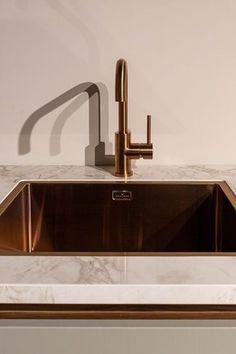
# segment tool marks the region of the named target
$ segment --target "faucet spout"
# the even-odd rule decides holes
[[[128,73],[127,62],[123,59],[119,59],[116,64],[116,72],[115,91],[115,100],[118,102],[127,102],[128,100]]]
[[[118,110],[119,122],[118,131],[121,133],[127,133],[128,123],[128,73],[127,62],[123,59],[119,59],[117,62],[116,67],[115,88],[115,99],[118,103]]]
[[[133,172],[131,166],[131,160],[134,159],[144,158],[145,159],[152,159],[152,154],[153,148],[152,144],[150,140],[151,130],[151,117],[149,114],[147,117],[147,143],[131,143],[131,134],[128,130],[128,71],[127,62],[123,59],[119,59],[116,64],[115,87],[115,99],[118,103],[118,131],[115,136],[115,175],[118,176],[126,176],[124,177],[132,176]]]

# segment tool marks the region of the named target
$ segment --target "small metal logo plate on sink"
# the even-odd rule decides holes
[[[119,201],[131,201],[132,199],[132,191],[124,190],[113,190],[112,193],[112,200]]]

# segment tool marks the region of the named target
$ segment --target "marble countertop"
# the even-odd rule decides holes
[[[236,257],[207,257],[203,256],[191,257],[141,257],[131,256],[127,257],[57,256],[0,256],[0,303],[55,303],[106,304],[236,304]],[[0,204],[20,181],[25,180],[125,180],[113,176],[110,171],[102,168],[66,166],[0,166]],[[128,180],[142,181],[153,180],[160,181],[185,180],[189,181],[200,180],[225,180],[236,195],[236,166],[148,166],[148,168],[143,166],[135,170],[135,175]]]

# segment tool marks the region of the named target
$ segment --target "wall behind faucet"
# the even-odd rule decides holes
[[[106,154],[111,153],[114,142],[114,132],[117,128],[117,106],[114,100],[114,76],[116,60],[121,57],[127,58],[129,69],[129,124],[135,141],[145,140],[146,114],[152,114],[153,122],[154,162],[140,160],[137,164],[234,164],[236,147],[236,2],[232,0],[67,0],[0,0],[0,164],[85,164],[84,148],[89,144],[89,111],[88,95],[84,93],[67,101],[57,108],[46,104],[81,83],[95,82],[101,93],[101,140],[106,142]],[[30,152],[25,146],[29,129],[22,130],[23,124],[33,115],[35,122],[30,139]],[[96,142],[97,136],[90,138]]]

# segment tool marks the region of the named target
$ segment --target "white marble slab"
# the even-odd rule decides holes
[[[52,257],[36,256],[0,256],[0,303],[64,303],[139,304],[236,304],[236,257],[111,257],[88,257],[68,256],[64,257],[56,256]],[[36,179],[63,180],[118,180],[111,173],[100,168],[65,166],[0,166],[0,203],[4,199],[20,180]],[[236,194],[236,166],[155,166],[146,168],[141,166],[130,180],[159,180],[163,181],[178,180],[225,180]]]
[[[48,303],[115,304],[236,304],[236,257],[75,257],[50,257],[38,256],[34,257],[26,256],[8,256],[0,258],[0,303]]]

